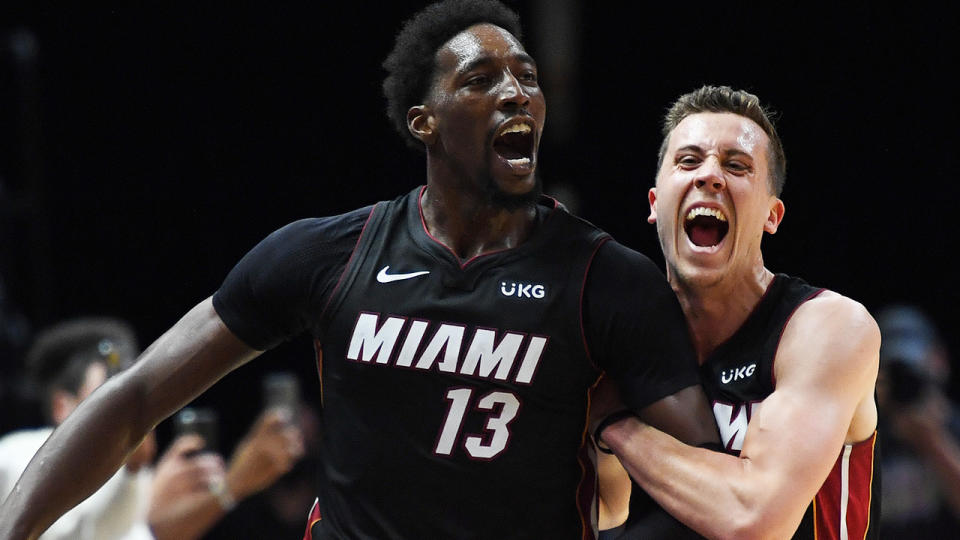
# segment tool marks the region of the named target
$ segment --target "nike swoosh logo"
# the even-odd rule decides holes
[[[381,283],[386,283],[408,279],[431,273],[428,271],[420,271],[408,273],[388,274],[387,272],[389,268],[389,265],[382,268],[378,273],[376,277],[377,281]]]

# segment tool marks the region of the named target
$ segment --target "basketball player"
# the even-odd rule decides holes
[[[711,402],[727,454],[690,447],[630,416],[608,424],[600,436],[618,455],[636,482],[680,521],[710,538],[876,538],[879,500],[876,442],[877,411],[873,395],[878,369],[880,337],[877,325],[862,305],[835,292],[814,287],[797,278],[771,272],[764,265],[760,246],[763,233],[775,233],[784,215],[784,204],[779,198],[785,180],[785,158],[780,140],[767,112],[754,95],[724,87],[707,86],[681,97],[666,114],[656,186],[649,191],[650,223],[655,223],[667,264],[667,277],[679,298],[692,332],[701,368],[701,378]],[[632,504],[625,538],[647,537]]]
[[[496,1],[454,0],[428,7],[406,24],[385,64],[389,74],[384,86],[391,118],[403,136],[426,152],[426,185],[397,198],[334,217],[298,221],[277,231],[245,255],[213,296],[201,302],[153,345],[133,368],[92,396],[41,451],[0,513],[0,539],[32,537],[110,474],[147,430],[232,370],[284,340],[307,331],[317,342],[323,401],[322,478],[306,538],[596,538],[595,457],[587,431],[588,393],[603,371],[614,376],[644,418],[692,444],[715,440],[717,431],[703,395],[680,306],[657,266],[541,195],[535,170],[546,110],[535,63],[520,44],[518,17]]]

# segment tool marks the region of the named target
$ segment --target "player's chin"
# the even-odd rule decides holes
[[[512,210],[530,206],[536,203],[542,193],[542,186],[538,177],[532,172],[527,176],[500,176],[494,178],[491,194],[491,200],[494,205],[508,210]]]
[[[682,282],[689,286],[700,288],[706,288],[716,284],[722,281],[727,273],[728,269],[726,264],[714,258],[710,260],[704,260],[700,258],[693,260],[687,257],[681,257],[674,266]]]

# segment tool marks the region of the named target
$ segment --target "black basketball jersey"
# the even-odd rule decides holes
[[[740,329],[701,365],[701,378],[706,392],[711,401],[723,443],[728,452],[739,454],[750,419],[775,388],[774,361],[783,331],[796,309],[804,302],[823,292],[798,278],[777,274],[759,303]],[[875,434],[868,439],[853,445],[844,445],[831,472],[805,514],[794,538],[803,539],[876,538],[880,502],[878,457]]]
[[[314,336],[322,386],[322,429],[320,457],[324,470],[318,479],[319,502],[311,516],[313,538],[498,538],[596,538],[596,473],[587,428],[588,392],[603,370],[619,381],[627,404],[638,409],[698,382],[696,364],[680,305],[659,268],[646,257],[611,240],[607,234],[566,212],[552,198],[541,199],[535,231],[521,245],[463,261],[428,233],[420,207],[421,187],[402,197],[339,216],[301,220],[279,229],[260,243],[237,264],[212,299],[223,322],[251,347],[264,350],[305,331]]]
[[[321,451],[326,473],[321,481],[320,508],[331,516],[333,529],[366,538],[591,538],[594,474],[586,438],[587,392],[600,374],[587,358],[578,317],[582,284],[591,256],[606,235],[562,211],[550,212],[535,235],[519,247],[461,262],[444,245],[431,239],[421,221],[417,194],[375,207],[324,317],[329,323],[319,344],[323,355],[322,375],[325,431],[353,434],[352,440],[327,439]]]

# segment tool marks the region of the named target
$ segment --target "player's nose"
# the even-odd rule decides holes
[[[698,169],[694,180],[695,186],[699,189],[708,189],[712,191],[722,191],[725,187],[725,180],[722,168],[718,158],[714,156],[708,156]]]

